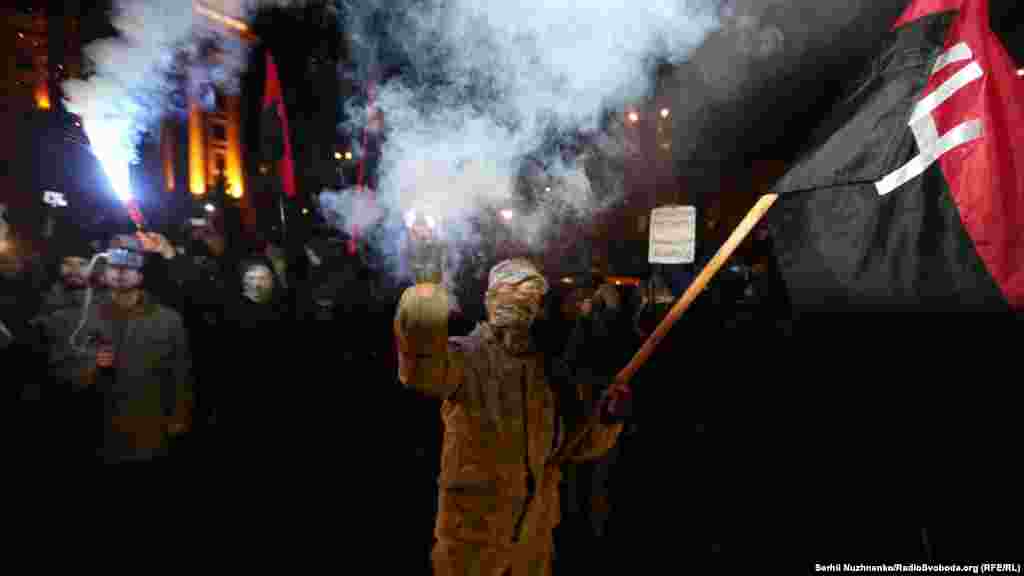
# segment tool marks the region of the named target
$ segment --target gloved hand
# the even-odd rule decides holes
[[[439,284],[421,283],[407,288],[401,297],[394,321],[394,328],[399,354],[399,377],[405,383],[410,376],[415,364],[424,361],[429,362],[443,357],[447,350],[448,324],[450,308],[448,292]]]
[[[629,412],[630,405],[632,401],[632,390],[628,383],[617,379],[608,389],[604,391],[599,402],[599,414],[602,421],[606,423],[618,423],[624,421]]]

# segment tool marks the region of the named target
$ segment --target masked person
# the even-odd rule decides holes
[[[434,529],[436,541],[432,557],[435,575],[547,575],[552,573],[553,531],[560,518],[559,487],[562,461],[583,461],[603,455],[617,440],[623,425],[613,421],[615,403],[629,388],[613,386],[600,406],[601,418],[574,410],[576,394],[569,380],[573,367],[570,359],[585,356],[569,349],[564,358],[555,358],[534,348],[529,329],[537,316],[549,286],[536,267],[524,258],[500,262],[490,272],[485,300],[488,317],[467,336],[448,338],[447,327],[449,308],[447,292],[437,284],[416,284],[402,295],[394,321],[399,353],[399,379],[405,386],[442,400],[441,414],[444,425],[438,513]]]
[[[276,276],[271,263],[259,258],[246,259],[241,264],[242,299],[240,301],[243,310],[237,320],[280,319],[272,306],[280,297],[280,290]]]
[[[292,344],[291,324],[282,304],[282,290],[268,258],[256,254],[238,261],[232,292],[224,293],[225,318],[217,332],[226,352],[239,359],[231,366],[229,379],[225,373],[210,389],[214,396],[213,404],[217,413],[217,424],[213,439],[217,456],[223,462],[233,461],[252,462],[287,453],[282,434],[292,431],[280,420],[289,414],[284,390],[280,387],[287,375],[265,364],[264,360],[271,361],[273,366],[290,366],[287,362],[274,362],[277,358],[290,356],[287,351]],[[234,383],[246,383],[238,387]]]
[[[117,237],[112,245],[121,247],[112,249],[104,273],[104,282],[110,291],[109,300],[95,303],[84,310],[63,310],[55,314],[62,326],[62,337],[57,343],[51,361],[74,388],[93,390],[103,397],[103,440],[98,452],[105,463],[150,462],[167,454],[171,438],[189,430],[192,398],[190,353],[181,315],[157,303],[143,287],[144,254],[133,237]]]

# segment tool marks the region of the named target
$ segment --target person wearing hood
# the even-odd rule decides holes
[[[608,452],[623,428],[616,408],[628,394],[628,387],[612,386],[590,415],[581,408],[571,377],[577,367],[574,360],[589,356],[576,349],[557,357],[539,351],[530,335],[549,285],[536,266],[524,258],[499,262],[490,272],[485,297],[488,318],[465,337],[448,337],[449,300],[446,289],[435,283],[419,283],[407,289],[401,297],[393,325],[399,352],[399,379],[406,387],[442,401],[441,412],[444,428],[438,511],[434,532],[437,540],[431,557],[436,575],[551,575],[553,567],[554,529],[559,524],[561,464],[589,460]]]
[[[274,455],[285,455],[289,451],[283,434],[291,431],[282,425],[282,418],[289,417],[288,394],[281,385],[288,380],[288,374],[264,364],[287,366],[287,363],[275,360],[288,357],[294,343],[290,336],[292,325],[285,308],[283,287],[273,269],[273,263],[263,255],[257,254],[241,259],[236,268],[236,278],[222,297],[225,313],[222,329],[218,330],[224,351],[233,358],[230,379],[218,378],[214,400],[217,418],[214,453],[230,461],[255,462]],[[233,386],[237,382],[245,386]]]

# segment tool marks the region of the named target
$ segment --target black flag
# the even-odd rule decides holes
[[[1024,127],[1024,88],[999,40],[988,26],[988,0],[917,0],[911,3],[862,79],[825,123],[817,145],[775,185],[780,197],[772,215],[776,254],[795,309],[805,314],[851,312],[871,322],[902,317],[903,312],[932,313],[928,318],[948,318],[954,311],[959,319],[1002,319],[1024,302],[1024,154],[1009,134]]]

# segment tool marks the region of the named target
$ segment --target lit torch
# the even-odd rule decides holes
[[[139,232],[144,231],[145,226],[143,216],[136,200],[131,192],[131,163],[133,148],[126,145],[122,135],[130,132],[126,130],[118,130],[114,127],[90,125],[87,119],[83,119],[91,150],[106,174],[115,194],[127,210],[130,217]]]
[[[441,236],[440,219],[420,211],[413,209],[405,213],[405,223],[408,231],[408,235],[404,244],[403,250],[407,264],[415,279],[415,283],[433,283],[438,284],[442,283],[446,261],[446,244]]]

